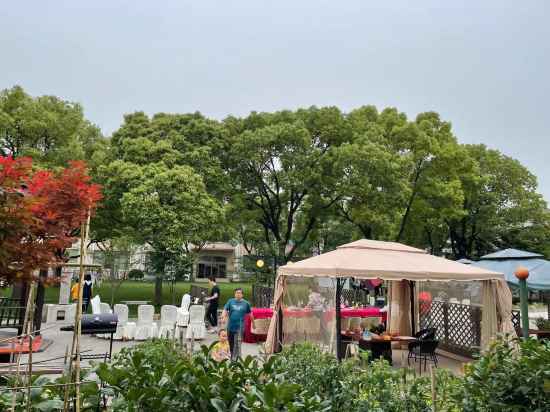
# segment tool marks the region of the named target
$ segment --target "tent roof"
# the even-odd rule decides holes
[[[426,251],[403,244],[394,242],[379,241],[375,240],[361,239],[356,241],[339,246],[337,249],[353,248],[362,249],[384,250],[391,251],[403,252],[416,253],[426,254]]]
[[[526,251],[508,248],[508,249],[501,250],[493,253],[482,256],[479,260],[498,259],[521,259],[538,258],[542,258],[543,255]]]
[[[432,280],[441,281],[458,280],[463,281],[497,279],[504,279],[504,276],[500,273],[482,268],[466,265],[428,254],[424,251],[399,243],[375,241],[363,239],[358,241],[343,245],[332,251],[297,262],[280,267],[278,273],[284,275],[298,276],[376,278],[391,280]]]
[[[463,264],[470,264],[475,263],[471,260],[466,258],[462,258],[456,261]]]
[[[508,259],[491,259],[481,260],[472,264],[478,267],[504,273],[507,282],[514,285],[518,286],[518,280],[515,276],[516,269],[520,266],[527,268],[529,271],[529,276],[527,280],[527,285],[529,289],[536,290],[546,290],[550,291],[550,261],[538,258],[519,259],[515,258]]]

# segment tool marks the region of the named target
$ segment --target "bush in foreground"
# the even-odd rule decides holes
[[[295,345],[266,361],[250,357],[235,363],[212,361],[207,347],[192,356],[182,353],[169,341],[155,341],[122,350],[110,364],[98,364],[94,372],[108,384],[105,393],[112,398],[111,411],[168,411],[191,410],[196,412],[225,411],[259,411],[319,412],[323,411],[362,412],[427,412],[433,410],[429,378],[416,376],[414,372],[406,369],[394,369],[384,361],[376,361],[369,365],[362,361],[350,360],[340,363],[331,355],[322,353],[317,347],[307,344]],[[436,410],[443,412],[494,412],[530,411],[541,412],[550,410],[550,343],[541,343],[532,339],[511,344],[504,340],[496,341],[482,357],[467,368],[464,377],[458,377],[443,369],[438,369],[436,375],[437,389]],[[33,411],[60,411],[62,392],[57,388],[47,388],[48,378],[34,378],[34,384],[43,389],[32,389]],[[95,410],[99,400],[99,386],[93,382],[83,388],[83,410]],[[0,411],[11,406],[11,392],[1,392],[0,397]],[[16,411],[26,410],[26,401],[20,392],[16,400]],[[54,381],[61,384],[64,377]]]

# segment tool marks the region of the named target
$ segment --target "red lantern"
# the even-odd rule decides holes
[[[381,285],[382,284],[382,280],[380,279],[369,279],[369,281],[373,287],[377,287]]]
[[[424,314],[428,312],[431,308],[432,300],[432,296],[430,292],[426,291],[423,291],[418,293],[419,308],[421,314]]]

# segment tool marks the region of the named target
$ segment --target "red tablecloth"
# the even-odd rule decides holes
[[[381,312],[379,308],[370,307],[368,308],[345,308],[341,309],[341,317],[345,318],[350,317],[381,317],[383,321],[386,321],[387,316],[386,312]],[[245,325],[243,341],[247,343],[252,343],[261,342],[266,340],[266,335],[256,335],[251,332],[251,322],[250,317],[248,314],[245,318]],[[262,319],[271,318],[273,314],[273,310],[270,308],[252,308],[252,313],[255,319]],[[295,310],[297,311],[285,310],[284,316],[295,317],[306,317],[312,315],[313,311],[310,309]],[[329,321],[335,317],[335,311],[324,312],[325,320]]]

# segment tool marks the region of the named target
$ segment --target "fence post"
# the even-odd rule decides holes
[[[449,342],[449,303],[447,302],[443,302],[443,311],[444,331],[444,343],[447,345]]]
[[[481,345],[481,308],[477,306],[470,306],[471,309],[472,321],[474,332],[475,339],[474,346],[480,347]]]

